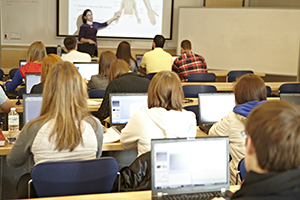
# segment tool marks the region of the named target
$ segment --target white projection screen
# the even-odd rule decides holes
[[[102,23],[112,18],[115,12],[120,11],[122,12],[121,17],[113,22],[108,26],[99,30],[98,29],[97,37],[117,38],[152,39],[157,34],[162,34],[167,39],[172,39],[172,22],[173,0],[57,0],[57,36],[78,35],[80,26],[82,23],[81,15],[85,9],[90,9],[93,14],[93,21]],[[148,15],[149,5],[147,8],[148,2],[151,6],[152,15]]]
[[[258,8],[191,8],[181,7],[179,9],[177,51],[178,55],[180,52],[180,44],[182,40],[189,39],[192,43],[193,52],[202,55],[206,60],[209,69],[233,70],[247,70],[249,69],[254,71],[268,74],[294,76],[298,75],[299,62],[300,14],[300,9]]]

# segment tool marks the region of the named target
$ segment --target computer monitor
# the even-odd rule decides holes
[[[41,81],[41,73],[25,73],[25,89],[27,94],[29,94],[33,86],[40,83]]]
[[[21,67],[27,63],[26,60],[19,60],[19,67]]]
[[[143,54],[136,54],[136,59],[137,65],[139,68],[143,57]]]
[[[82,77],[82,78],[86,78],[89,81],[91,78],[91,76],[99,74],[99,64],[96,62],[74,62],[75,68],[76,66],[78,70]]]

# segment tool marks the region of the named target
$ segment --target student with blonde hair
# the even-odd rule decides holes
[[[77,69],[72,63],[65,61],[60,61],[51,68],[44,84],[43,99],[40,116],[26,124],[21,131],[19,137],[6,158],[8,166],[13,167],[19,167],[25,164],[29,157],[34,154],[34,164],[52,161],[85,160],[99,158],[102,152],[103,132],[102,127],[98,119],[94,118],[89,112],[87,100],[88,98],[86,84],[83,80]]]
[[[33,43],[32,43],[29,48],[27,52],[27,63],[18,69],[14,76],[12,80],[9,80],[5,83],[6,89],[9,93],[10,92],[14,91],[23,81],[24,78],[25,80],[25,73],[40,73],[41,71],[42,62],[43,58],[47,55],[45,46],[44,45],[41,41],[37,41]]]
[[[49,71],[51,67],[55,64],[60,61],[62,61],[61,57],[55,54],[49,54],[43,58],[42,65],[41,78],[41,82],[38,84],[33,86],[30,93],[37,94],[41,94],[43,91],[44,84]]]
[[[148,109],[142,110],[134,114],[122,131],[120,140],[124,148],[129,149],[138,147],[138,156],[151,150],[151,138],[166,138],[189,137],[196,137],[196,120],[194,112],[187,111],[182,108],[182,103],[184,96],[180,80],[176,73],[168,71],[161,71],[154,76],[150,83],[148,91]]]

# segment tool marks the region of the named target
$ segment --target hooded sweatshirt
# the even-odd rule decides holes
[[[151,139],[158,138],[172,138],[191,137],[195,137],[197,132],[195,114],[192,112],[184,110],[180,111],[171,110],[167,111],[166,109],[162,108],[152,108],[139,111],[133,115],[126,126],[121,133],[120,140],[124,148],[129,149],[137,147],[138,151],[138,156],[151,150]]]

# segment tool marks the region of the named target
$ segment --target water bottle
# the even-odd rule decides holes
[[[58,45],[57,48],[57,55],[61,57],[62,53],[61,45]]]
[[[17,112],[16,113],[16,108],[11,108],[11,109],[8,115],[8,126],[9,138],[15,138],[15,140],[18,136],[19,134],[19,116]]]

